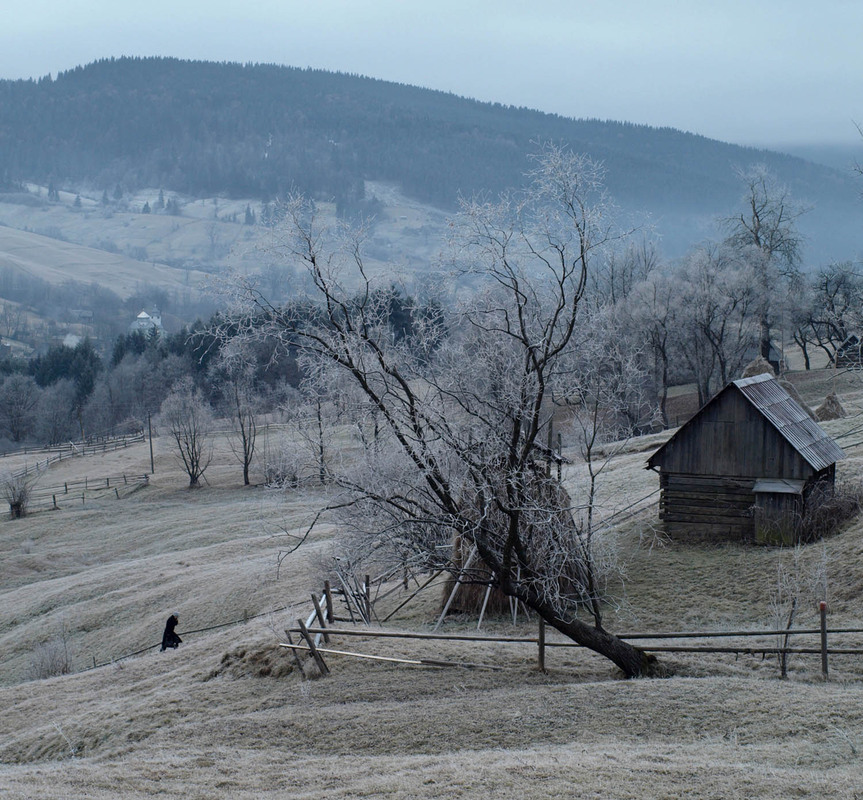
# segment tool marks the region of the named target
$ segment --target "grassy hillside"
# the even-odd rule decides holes
[[[40,279],[52,284],[60,284],[72,280],[86,284],[95,283],[110,288],[122,297],[128,297],[146,285],[157,286],[172,294],[199,294],[202,276],[201,272],[176,269],[162,264],[141,262],[118,253],[113,253],[7,227],[0,227],[0,270],[7,269]]]
[[[371,653],[468,661],[499,666],[500,670],[436,669],[330,657],[332,677],[303,682],[279,643],[283,629],[310,611],[309,592],[321,587],[321,560],[336,532],[325,525],[275,572],[280,530],[301,531],[326,497],[315,487],[279,496],[258,487],[242,489],[240,472],[223,440],[206,488],[189,493],[165,438],[156,439],[156,471],[150,486],[119,499],[106,497],[0,524],[0,687],[4,723],[0,732],[0,795],[11,798],[220,797],[573,797],[856,797],[863,765],[863,669],[858,658],[835,656],[829,683],[821,682],[817,657],[792,656],[789,681],[779,681],[775,660],[744,656],[664,656],[674,676],[663,680],[621,681],[610,663],[580,650],[550,649],[547,675],[538,674],[533,646],[341,639],[334,646]],[[654,531],[656,477],[642,468],[661,436],[633,442],[611,462],[601,488],[605,515],[642,500],[643,510],[616,528],[613,540],[627,569],[608,610],[608,627],[615,631],[773,627],[770,599],[779,563],[791,555],[770,549],[669,544]],[[857,520],[839,535],[805,549],[801,562],[808,575],[826,563],[831,625],[862,625],[858,591],[863,581],[863,522]],[[840,481],[861,479],[863,386],[857,376],[843,376],[838,391],[851,416],[826,425],[850,454],[839,466]],[[43,478],[43,484],[149,470],[149,450],[145,444],[103,456],[60,462]],[[35,652],[65,631],[75,674],[30,681]],[[430,587],[390,623],[393,628],[428,629],[434,624],[440,592]],[[178,650],[160,654],[157,647],[97,669],[88,668],[156,644],[171,611],[178,611],[182,633],[247,619],[237,624],[188,634]],[[799,382],[806,401],[818,404],[833,380],[825,374]],[[535,622],[494,619],[485,627],[506,634],[533,634]],[[563,475],[571,492],[577,492],[582,468],[573,464]],[[446,630],[475,631],[475,622],[457,617],[445,623]],[[807,605],[797,624],[811,625],[815,610]]]

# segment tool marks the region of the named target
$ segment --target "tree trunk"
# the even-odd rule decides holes
[[[627,678],[645,677],[650,675],[656,663],[656,657],[608,632],[601,628],[590,625],[574,617],[563,619],[549,603],[529,592],[522,590],[507,581],[503,581],[501,588],[505,594],[518,598],[529,608],[535,611],[550,625],[575,642],[610,660],[621,669]]]

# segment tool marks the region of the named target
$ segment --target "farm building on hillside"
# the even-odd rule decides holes
[[[838,348],[834,356],[834,362],[836,366],[842,367],[859,369],[863,364],[863,343],[859,337],[855,334],[850,334]]]
[[[149,333],[154,330],[159,331],[163,330],[161,311],[154,306],[150,313],[144,310],[139,313],[134,321],[130,325],[128,330],[132,333],[140,331],[145,333]]]
[[[646,467],[660,472],[660,516],[669,535],[678,539],[731,540],[769,544],[796,543],[803,511],[833,494],[836,461],[845,457],[843,451],[771,375],[763,374],[731,382],[675,433],[670,440],[651,456]]]

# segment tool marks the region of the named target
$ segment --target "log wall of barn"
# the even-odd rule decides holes
[[[688,540],[720,540],[751,541],[754,535],[753,518],[752,514],[755,501],[754,480],[717,476],[703,476],[674,473],[662,473],[660,477],[661,492],[660,505],[660,518],[668,535],[674,538],[684,538]]]

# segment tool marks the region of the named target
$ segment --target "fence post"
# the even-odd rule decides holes
[[[822,670],[822,674],[825,680],[828,679],[828,661],[827,638],[826,612],[827,608],[827,602],[822,600],[819,604],[820,616],[821,656]]]
[[[369,626],[371,623],[371,582],[370,575],[365,575],[365,600],[366,616]]]
[[[306,681],[307,677],[304,671],[302,663],[296,650],[291,646],[291,652],[298,669],[303,679]],[[285,629],[285,633],[289,644],[293,645],[293,640],[291,634],[289,630]]]
[[[311,596],[318,621],[322,629],[326,629],[326,621],[318,599],[315,593],[311,593]],[[328,633],[324,632],[323,637],[325,643],[329,643],[330,639]]]
[[[539,622],[538,649],[539,671],[543,673],[546,673],[545,662],[545,623],[544,619],[540,617]]]
[[[557,438],[557,451],[558,455],[557,470],[557,479],[560,484],[562,477],[562,434],[558,431]]]
[[[329,670],[321,655],[316,648],[314,641],[314,637],[309,634],[305,624],[302,620],[298,620],[298,624],[299,628],[317,665],[322,676],[329,674]]]
[[[329,580],[325,580],[324,585],[324,591],[326,607],[326,616],[329,623],[332,624],[334,620],[334,613],[331,586]]]
[[[150,455],[151,473],[155,473],[154,464],[153,442],[152,435],[151,414],[149,410],[148,412],[147,423],[148,427],[148,431],[149,447]]]

